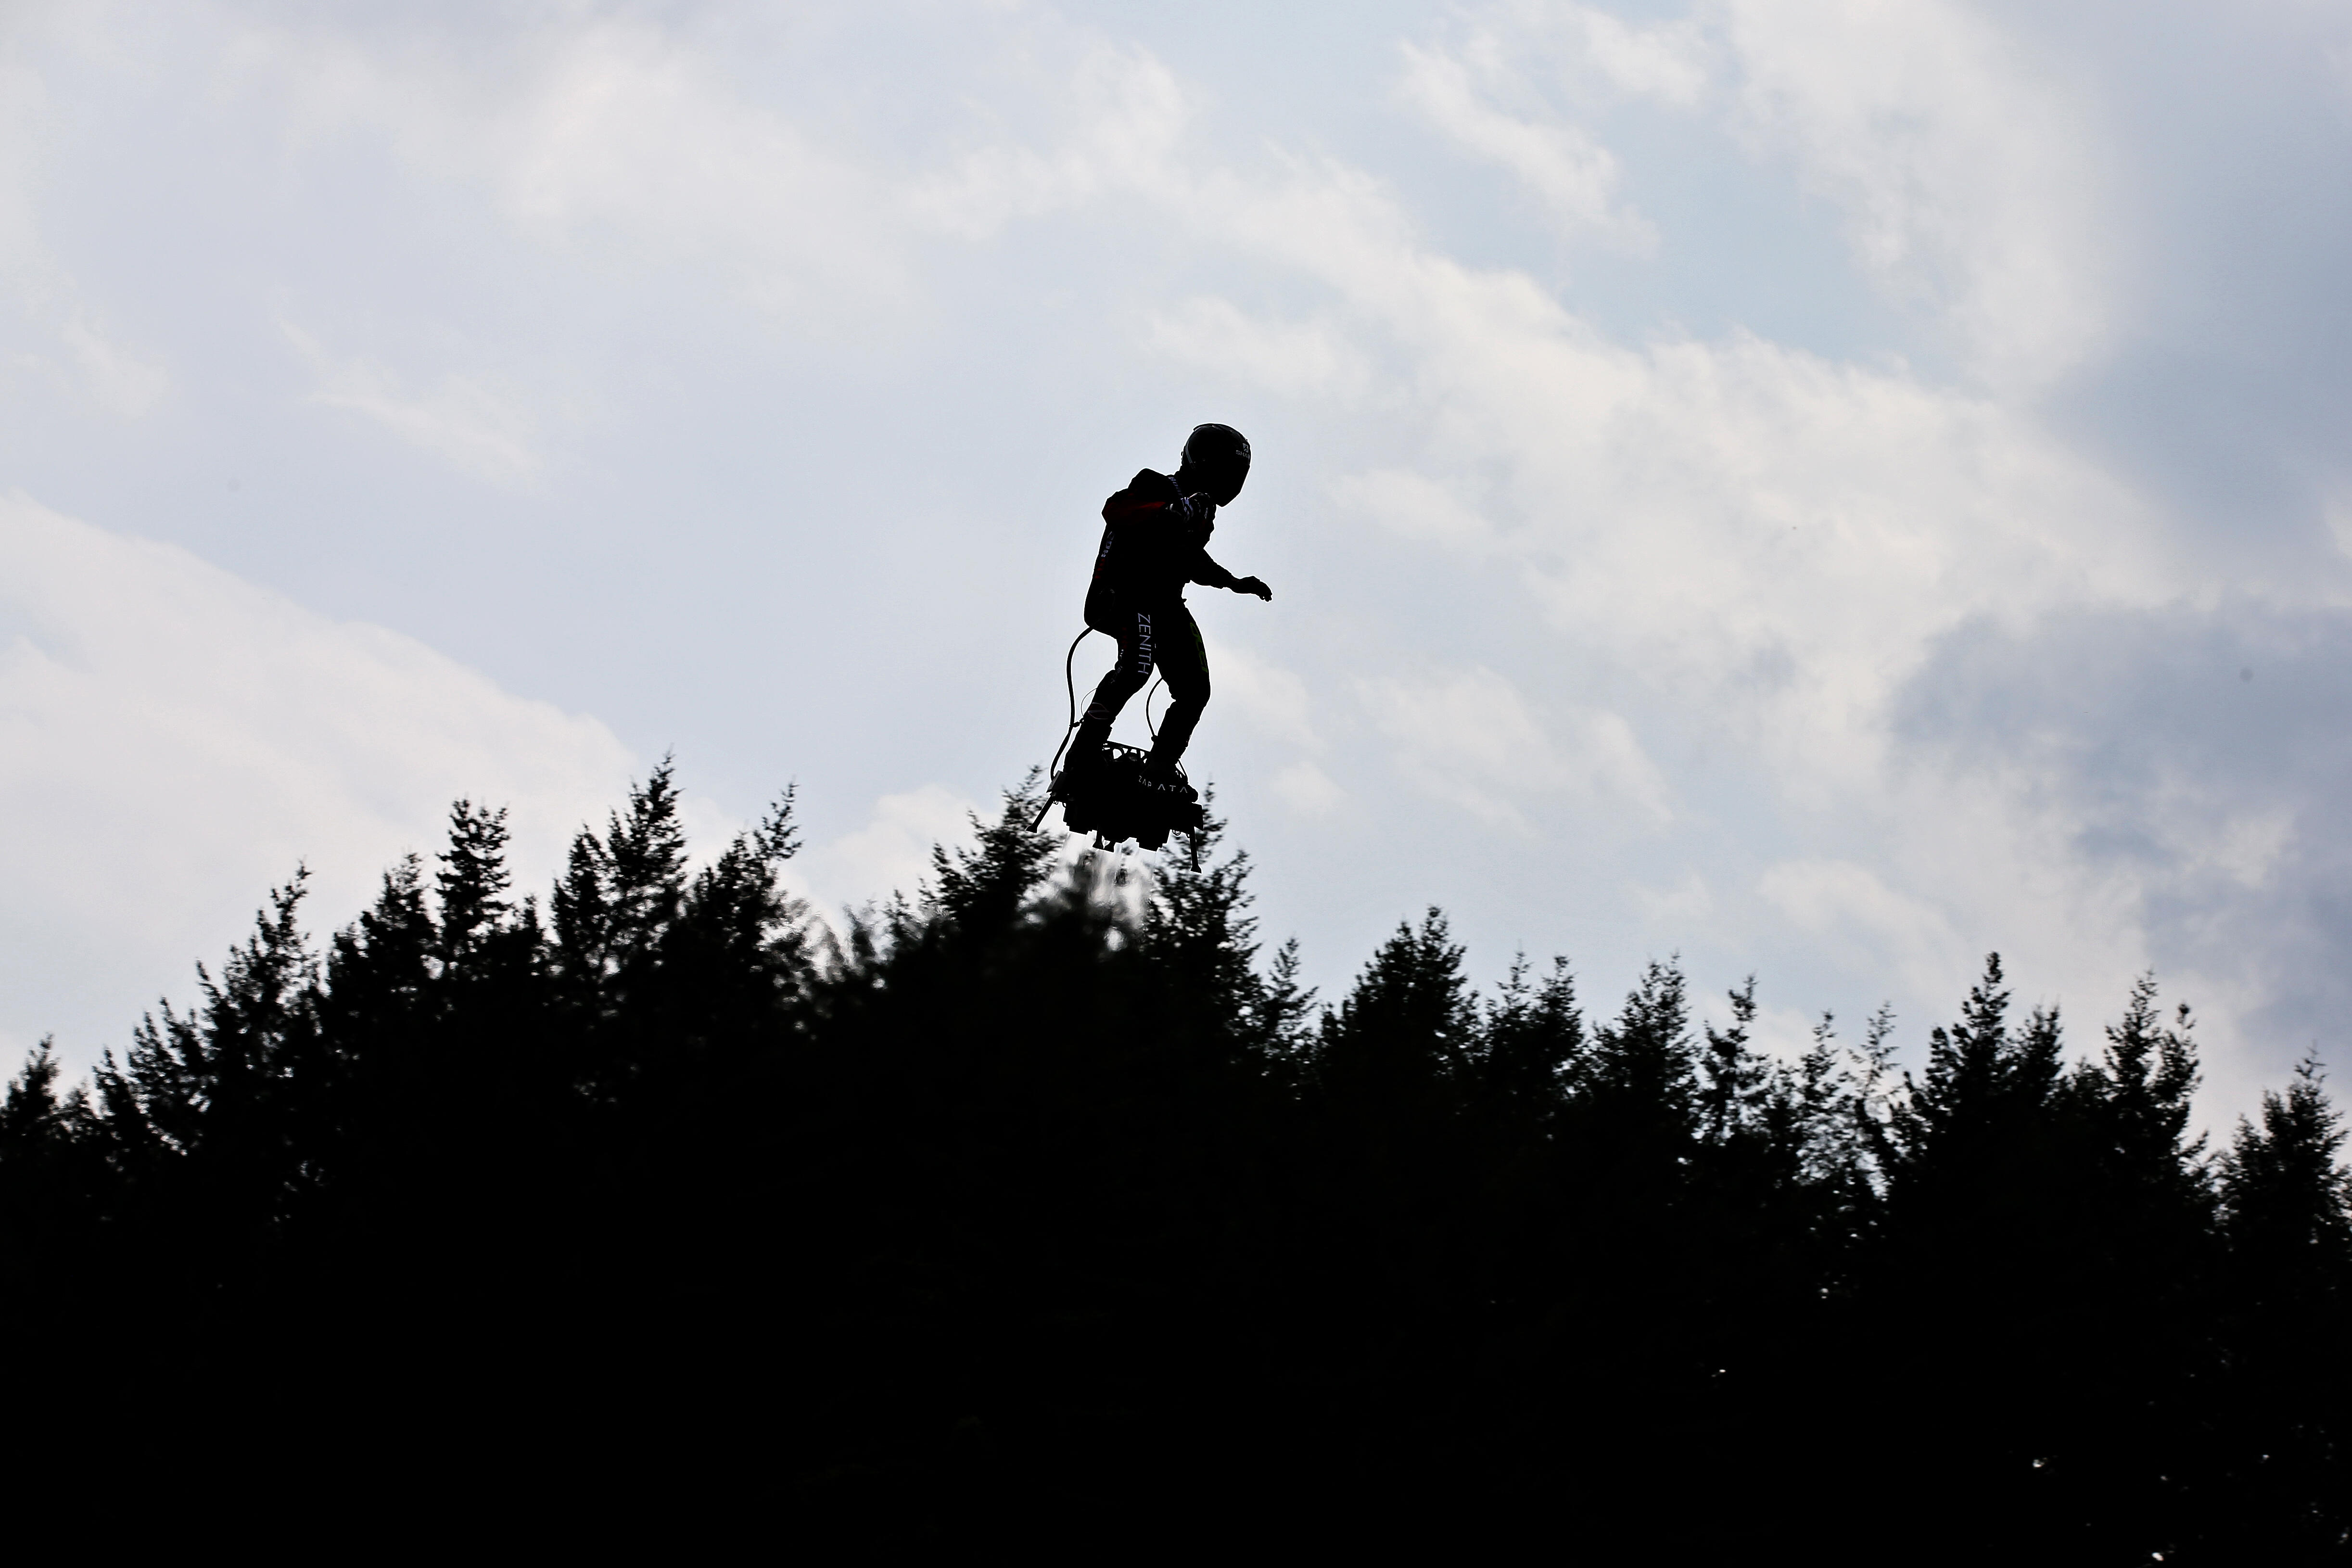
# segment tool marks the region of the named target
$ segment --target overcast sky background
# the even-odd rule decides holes
[[[1776,1044],[1892,999],[1910,1059],[1998,947],[2023,1000],[2060,1003],[2084,1051],[2143,967],[2202,1014],[2210,1115],[2233,1116],[2315,1045],[2341,1066],[2352,987],[2352,5],[1741,0],[1657,5],[113,5],[7,0],[0,23],[0,1034],[9,1062],[47,1032],[81,1066],[221,952],[299,859],[316,872],[315,927],[348,921],[393,857],[431,849],[454,795],[510,805],[528,886],[544,885],[568,834],[672,750],[705,847],[796,779],[810,847],[797,871],[829,908],[913,885],[928,847],[1053,751],[1101,499],[1210,418],[1250,434],[1257,467],[1213,549],[1275,601],[1194,591],[1217,690],[1191,755],[1257,863],[1262,914],[1331,994],[1398,919],[1443,904],[1487,980],[1519,949],[1570,956],[1596,1008],[1676,950],[1707,997],[1755,971]]]

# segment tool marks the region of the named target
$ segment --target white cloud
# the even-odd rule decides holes
[[[913,896],[919,885],[931,877],[933,846],[967,842],[977,805],[943,785],[934,784],[877,798],[866,826],[837,838],[810,847],[790,864],[793,880],[817,908],[827,914],[886,899],[895,891]]]
[[[1569,236],[1595,236],[1645,255],[1658,237],[1633,208],[1623,165],[1593,128],[1616,100],[1636,97],[1692,112],[1715,112],[1728,92],[1732,128],[1756,157],[1790,162],[1808,188],[1843,207],[1857,267],[1887,296],[1930,313],[1973,371],[1999,384],[2037,385],[2080,364],[2113,340],[2123,272],[2105,132],[2094,96],[1978,11],[1951,0],[1722,0],[1673,19],[1638,26],[1592,6],[1518,1],[1468,12],[1453,47],[1407,46],[1403,92],[1436,129],[1466,151],[1513,172]]]
[[[1570,38],[1571,49],[1619,91],[1679,107],[1696,107],[1710,84],[1710,43],[1696,16],[1643,26],[1630,24],[1606,11],[1584,5],[1559,6],[1560,30]]]
[[[38,200],[50,174],[45,155],[58,133],[58,118],[46,81],[19,57],[17,44],[0,19],[0,288],[14,296],[39,336],[41,350],[15,356],[20,368],[53,372],[49,356],[59,350],[75,373],[57,377],[112,416],[133,419],[151,409],[170,387],[169,373],[127,348],[100,324],[73,278],[51,253],[41,234]]]
[[[887,182],[820,144],[777,110],[746,98],[708,56],[652,23],[605,18],[583,26],[525,30],[474,50],[432,43],[422,30],[372,46],[326,31],[256,27],[234,49],[235,79],[270,85],[286,95],[288,136],[299,148],[361,129],[383,136],[409,166],[440,183],[485,186],[511,225],[596,267],[686,263],[713,267],[745,300],[806,331],[840,331],[845,310],[864,331],[904,307],[910,284],[905,245],[908,225]]]
[[[1282,766],[1272,778],[1270,788],[1277,799],[1297,815],[1314,819],[1326,816],[1336,811],[1347,799],[1346,792],[1312,761],[1302,759]]]
[[[1361,683],[1359,694],[1375,728],[1395,744],[1398,765],[1418,786],[1499,825],[1528,826],[1519,804],[1530,796],[1570,789],[1582,801],[1632,811],[1657,825],[1670,818],[1665,782],[1622,717],[1599,709],[1573,711],[1548,727],[1508,680],[1488,669],[1478,668],[1434,679],[1386,679]]]
[[[40,150],[46,139],[48,93],[40,76],[10,49],[0,51],[0,269],[18,274],[39,250],[34,192],[41,173]]]
[[[1631,900],[1650,928],[1686,933],[1708,920],[1717,912],[1717,900],[1706,879],[1696,870],[1687,871],[1673,884],[1663,889],[1636,885],[1628,889]]]
[[[1152,311],[1148,320],[1149,347],[1176,362],[1224,374],[1287,396],[1308,396],[1343,404],[1360,395],[1370,380],[1370,364],[1334,324],[1323,321],[1269,322],[1251,318],[1223,299],[1202,298],[1186,301],[1171,312]]]
[[[2339,495],[2331,498],[2325,505],[2324,517],[2329,531],[2339,552],[2352,558],[2352,495]]]
[[[2275,805],[2249,813],[2204,816],[2200,841],[2185,845],[2184,863],[2192,869],[2215,871],[2245,889],[2261,889],[2272,884],[2295,837],[2296,812],[2293,807]]]
[[[801,307],[813,284],[824,296],[898,291],[902,266],[885,235],[872,179],[821,148],[773,110],[747,103],[698,58],[648,27],[614,24],[592,28],[556,53],[520,105],[496,121],[505,199],[522,222],[563,234],[610,224],[656,249],[707,250],[736,265],[751,297],[779,312]]]
[[[1882,708],[1940,633],[1980,614],[2015,622],[2064,603],[2156,604],[2189,587],[2136,496],[2012,408],[1988,397],[1936,387],[1902,370],[1840,364],[1743,335],[1633,349],[1610,342],[1518,272],[1465,268],[1421,247],[1385,195],[1347,173],[1294,169],[1259,191],[1216,185],[1187,205],[1234,239],[1325,283],[1386,342],[1389,368],[1378,395],[1398,399],[1429,468],[1393,465],[1339,483],[1338,494],[1402,533],[1517,560],[1560,631],[1684,700],[1723,705],[1733,733],[1790,766],[1796,787],[1867,788],[1881,756]]]
[[[1219,643],[1213,655],[1213,689],[1216,709],[1238,713],[1247,724],[1270,738],[1308,750],[1319,750],[1324,743],[1312,723],[1312,702],[1308,686],[1297,673],[1274,663],[1241,645],[1227,641]]]
[[[1596,236],[1638,254],[1654,248],[1656,235],[1649,224],[1616,200],[1622,175],[1617,159],[1578,125],[1549,114],[1514,115],[1496,106],[1489,93],[1496,82],[1516,80],[1516,73],[1493,55],[1465,57],[1403,45],[1406,68],[1402,91],[1430,122],[1467,152],[1507,169],[1538,197],[1550,219],[1569,237]]]
[[[1980,957],[1956,931],[1947,910],[1891,889],[1872,868],[1850,861],[1807,858],[1784,861],[1769,868],[1759,882],[1759,892],[1779,912],[1815,942],[1838,943],[1846,963],[1857,969],[1893,970],[1909,990],[1932,994],[1948,987],[1952,977]]]
[[[26,35],[35,31],[21,10],[0,10],[0,279],[37,300],[58,291],[60,270],[42,241],[38,202],[49,182],[51,154],[58,129],[57,108],[45,78],[33,61]]]
[[[1070,123],[1053,151],[1042,153],[1013,141],[994,142],[969,150],[944,170],[914,182],[908,208],[925,226],[971,240],[988,237],[1016,218],[1035,217],[1111,192],[1162,185],[1192,111],[1173,73],[1148,53],[1099,45],[1083,51],[1075,70],[1054,98],[1066,105]]]
[[[1369,517],[1402,538],[1440,545],[1466,557],[1481,557],[1496,550],[1500,543],[1493,525],[1450,489],[1423,475],[1408,469],[1385,468],[1341,478],[1331,485],[1332,499],[1351,514]]]
[[[452,374],[423,396],[409,393],[391,370],[364,357],[337,359],[308,334],[282,321],[279,330],[311,367],[320,383],[310,402],[362,415],[402,439],[489,482],[504,485],[520,485],[538,478],[543,464],[533,444],[536,421],[521,400],[494,393],[476,379]]]
[[[125,417],[137,417],[153,405],[167,392],[171,379],[163,367],[142,362],[98,331],[85,320],[78,316],[64,321],[59,334],[82,371],[86,386],[101,406]]]
[[[1865,273],[1892,293],[1943,313],[1976,370],[1998,383],[2038,384],[2078,364],[2106,342],[2115,325],[2116,258],[2107,247],[2116,216],[2104,210],[2103,141],[2093,96],[2055,79],[2052,67],[1980,16],[1948,0],[1725,0],[1724,26],[1739,66],[1743,129],[1761,153],[1790,155],[1811,187],[1844,205],[1853,248]]]
[[[186,994],[196,959],[216,960],[270,887],[306,862],[315,873],[312,924],[341,924],[372,897],[379,873],[404,851],[433,852],[454,797],[511,808],[519,887],[543,887],[573,831],[618,803],[633,760],[602,723],[505,693],[483,677],[390,630],[327,620],[165,544],[124,538],[60,515],[18,495],[0,501],[0,806],[17,827],[0,842],[0,882],[8,887],[5,997],[64,1001],[68,1016],[35,1016],[10,1000],[0,1026],[19,1045],[53,1028],[78,1061],[122,1038],[157,994]]]

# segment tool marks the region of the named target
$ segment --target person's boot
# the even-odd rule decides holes
[[[1098,773],[1104,758],[1110,726],[1107,723],[1086,722],[1079,726],[1056,784],[1062,790],[1084,786]]]
[[[1141,784],[1147,790],[1188,803],[1197,800],[1197,793],[1186,783],[1174,761],[1155,753],[1144,763],[1139,775]]]

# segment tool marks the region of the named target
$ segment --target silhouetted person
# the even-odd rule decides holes
[[[1271,598],[1270,588],[1257,577],[1238,578],[1205,553],[1216,510],[1237,497],[1250,468],[1251,447],[1242,434],[1224,425],[1196,426],[1184,446],[1175,476],[1145,469],[1104,504],[1105,529],[1086,604],[1086,624],[1118,640],[1118,662],[1098,684],[1075,740],[1068,768],[1081,774],[1099,761],[1114,721],[1127,700],[1144,688],[1156,666],[1173,699],[1141,774],[1148,787],[1183,791],[1176,766],[1211,696],[1210,679],[1201,635],[1182,599],[1186,582]]]

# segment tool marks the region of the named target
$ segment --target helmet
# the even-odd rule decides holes
[[[1200,479],[1218,506],[1229,505],[1242,489],[1251,463],[1251,446],[1239,431],[1222,424],[1203,424],[1193,428],[1181,451],[1181,468]]]

